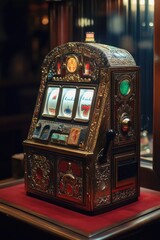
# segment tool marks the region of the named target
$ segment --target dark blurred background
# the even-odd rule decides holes
[[[27,135],[33,112],[40,82],[40,68],[45,55],[48,53],[49,47],[49,40],[48,5],[45,1],[37,0],[1,0],[0,3],[0,179],[7,178],[12,176],[12,169],[11,158],[13,154],[23,152],[22,142],[27,136]]]

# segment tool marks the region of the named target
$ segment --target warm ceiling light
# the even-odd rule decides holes
[[[43,16],[42,19],[42,21],[41,21],[43,25],[47,25],[49,22],[48,16]]]

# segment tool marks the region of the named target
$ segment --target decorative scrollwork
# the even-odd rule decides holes
[[[82,179],[82,175],[76,175],[76,173],[74,173],[74,170],[71,162],[68,162],[68,167],[67,171],[64,172],[61,168],[62,167],[58,167],[57,180],[58,197],[65,198],[67,198],[73,201],[83,202],[83,192]],[[78,164],[80,163],[74,163],[79,170],[81,171],[81,166]],[[65,166],[67,163],[65,160],[64,162]],[[63,163],[62,162],[61,160],[59,164]]]
[[[119,202],[123,200],[131,198],[136,196],[136,191],[135,187],[129,187],[131,188],[124,189],[114,192],[113,191],[112,198],[113,203]]]
[[[103,112],[106,106],[106,105],[110,104],[110,83],[108,75],[108,72],[102,70],[102,81],[99,85],[98,93],[97,94],[98,96],[96,101],[92,119],[92,124],[91,122],[90,130],[87,142],[86,149],[88,151],[93,151],[94,148],[96,143],[97,138],[99,131],[101,121],[103,117]],[[108,113],[108,118],[107,120],[108,126],[110,125],[109,120],[110,122],[110,118]]]
[[[115,130],[117,133],[115,139],[115,144],[126,142],[126,140],[132,142],[136,140],[136,132],[137,118],[136,111],[137,113],[137,109],[136,90],[136,72],[134,71],[128,72],[128,71],[124,73],[115,72],[113,75],[114,79],[114,96],[115,100],[114,105],[114,122]],[[129,130],[127,134],[123,134],[121,127],[121,118],[124,113],[128,115],[131,120],[131,125]],[[130,90],[128,94],[126,95],[121,94],[120,89],[120,82],[126,79],[129,81],[130,85]]]
[[[28,177],[27,175],[29,182],[29,188],[35,191],[39,191],[44,193],[53,194],[53,183],[51,187],[50,185],[51,169],[51,164],[49,160],[48,160],[46,156],[33,153],[31,153],[27,156],[28,158],[28,163],[27,161],[28,167]]]
[[[111,195],[110,182],[111,174],[110,165],[102,165],[96,164],[95,169],[95,192],[94,203],[95,207],[97,207],[109,204],[111,203]]]

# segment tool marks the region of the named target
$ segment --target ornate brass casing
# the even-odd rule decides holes
[[[24,142],[25,162],[25,184],[27,194],[70,208],[90,214],[95,214],[113,209],[137,200],[139,195],[139,139],[140,135],[139,128],[139,67],[137,67],[133,58],[126,50],[116,48],[111,46],[94,43],[87,43],[71,42],[55,48],[45,57],[42,67],[42,77],[37,100],[28,136]]]

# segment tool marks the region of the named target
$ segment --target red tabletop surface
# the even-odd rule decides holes
[[[58,224],[64,226],[68,229],[76,228],[76,231],[80,233],[84,232],[88,234],[93,234],[98,231],[103,231],[103,229],[109,228],[113,225],[129,219],[135,218],[140,214],[149,209],[160,206],[160,192],[154,191],[147,189],[141,188],[140,196],[138,201],[129,204],[118,208],[111,211],[94,216],[90,216],[73,211],[35,198],[26,195],[24,185],[25,184],[21,183],[16,185],[7,187],[0,189],[0,201],[2,202],[4,201],[12,204],[18,208],[18,209],[22,209],[27,212],[29,211],[39,215],[57,223]]]

